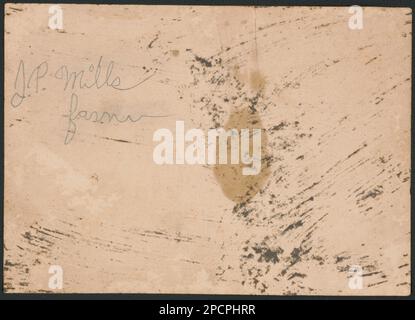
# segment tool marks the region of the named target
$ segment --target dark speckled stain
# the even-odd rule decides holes
[[[250,213],[243,208],[247,202],[263,189],[270,174],[270,161],[272,157],[268,151],[268,131],[263,128],[260,116],[267,104],[263,99],[263,90],[266,84],[264,76],[257,69],[252,69],[246,74],[241,73],[239,66],[231,65],[226,65],[220,57],[205,57],[192,53],[193,57],[190,69],[194,77],[193,86],[198,87],[200,81],[213,89],[203,93],[199,100],[194,98],[194,104],[200,107],[201,111],[210,118],[211,128],[217,128],[221,127],[226,130],[235,129],[240,133],[242,129],[261,129],[261,171],[256,175],[242,175],[242,169],[251,165],[241,164],[231,164],[229,160],[227,164],[219,164],[214,167],[214,175],[226,197],[236,203],[236,207],[242,208],[237,213],[234,207],[234,213],[245,217]],[[230,157],[230,138],[228,138],[228,160]],[[226,119],[226,106],[231,110]],[[252,137],[250,143],[250,153],[252,156]]]
[[[278,247],[277,248],[273,250],[265,246],[257,246],[252,248],[253,249],[255,253],[259,255],[258,262],[271,262],[275,264],[276,263],[280,261],[279,255],[283,253],[284,251],[282,248]]]
[[[264,125],[261,116],[267,114],[269,109],[279,107],[265,93],[267,82],[263,74],[255,67],[249,70],[245,66],[241,67],[237,64],[225,62],[220,56],[204,57],[192,52],[189,61],[193,82],[188,86],[197,93],[192,96],[192,109],[212,128],[237,129],[239,134],[241,129],[261,129],[261,170],[258,175],[244,176],[241,171],[246,165],[218,164],[213,169],[214,176],[224,195],[234,203],[232,214],[242,221],[249,228],[266,223],[272,224],[284,214],[292,216],[291,210],[281,209],[288,205],[274,193],[270,194],[269,189],[277,190],[286,186],[283,178],[287,173],[281,163],[285,154],[296,152],[296,145],[301,139],[312,137],[300,124],[299,120],[289,121],[282,119],[275,123]],[[290,237],[291,232],[304,227],[304,219],[292,219],[279,233],[277,225],[274,232],[266,233],[262,240],[242,236],[234,241],[240,241],[242,250],[238,265],[242,279],[241,284],[246,287],[250,287],[264,294],[273,282],[288,277],[299,286],[307,275],[291,268],[304,259],[311,259],[311,245],[306,237],[295,250],[288,250],[281,245],[280,237]],[[304,197],[299,194],[299,199],[291,205],[294,212],[299,211],[301,206],[313,200],[312,196]],[[218,275],[225,280],[224,270],[228,270],[228,265],[218,266]],[[230,137],[228,143],[228,159],[230,159]],[[198,91],[201,85],[207,89]],[[204,123],[200,120],[199,127]]]

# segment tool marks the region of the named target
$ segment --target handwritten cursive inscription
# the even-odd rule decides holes
[[[15,93],[12,95],[11,102],[11,106],[15,108],[19,107],[26,98],[31,96],[26,92],[34,86],[35,93],[38,93],[39,89],[39,81],[47,75],[48,69],[48,63],[45,61],[42,62],[33,69],[30,74],[26,80],[25,68],[24,61],[20,60],[18,69],[14,84]]]
[[[78,97],[76,93],[72,93],[70,103],[68,116],[68,125],[65,137],[64,143],[69,144],[73,139],[77,131],[77,120],[84,120],[96,123],[104,124],[113,122],[122,123],[130,122],[131,123],[135,123],[145,118],[161,118],[170,116],[168,115],[152,115],[142,114],[135,117],[129,114],[123,117],[118,115],[114,113],[93,111],[82,110],[78,110]]]
[[[139,86],[150,79],[156,74],[157,70],[152,72],[147,70],[144,75],[141,75],[139,80],[135,83],[131,85],[122,85],[122,80],[120,75],[114,72],[114,61],[111,60],[105,67],[103,61],[103,56],[100,56],[96,64],[90,64],[87,68],[79,70],[70,70],[68,66],[64,65],[59,66],[55,72],[48,73],[50,69],[48,61],[43,61],[28,73],[24,61],[20,60],[14,83],[14,91],[10,102],[12,107],[16,108],[20,106],[24,100],[31,96],[31,94],[39,92],[40,80],[45,78],[50,75],[55,79],[63,82],[63,91],[69,90],[74,91],[80,89],[100,89],[104,87],[108,87],[115,90],[124,91],[131,90]]]
[[[156,73],[154,72],[140,80],[136,83],[130,86],[124,87],[121,86],[121,79],[119,75],[113,75],[114,62],[110,61],[106,68],[103,67],[102,62],[103,57],[101,56],[97,64],[98,65],[92,64],[86,70],[74,71],[69,71],[67,66],[63,65],[56,70],[55,74],[55,78],[64,81],[64,91],[69,88],[73,90],[78,89],[88,89],[93,88],[100,89],[103,87],[110,87],[117,90],[130,90],[135,88],[149,79]]]

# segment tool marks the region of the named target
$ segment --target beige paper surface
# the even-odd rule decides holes
[[[242,7],[61,5],[64,28],[55,30],[49,25],[54,12],[49,5],[7,4],[5,11],[5,124],[4,289],[8,292],[103,292],[305,295],[408,295],[410,288],[410,131],[411,102],[411,10],[406,8],[363,8],[363,29],[349,28],[350,14],[347,7]],[[262,128],[262,167],[259,175],[242,176],[235,166],[177,164],[160,166],[153,161],[153,132],[164,127],[174,132],[177,120],[184,121],[185,129],[200,128],[205,132],[213,128]]]

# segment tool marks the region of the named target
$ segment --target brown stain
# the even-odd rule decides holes
[[[170,51],[173,56],[176,57],[179,55],[179,50],[175,49]]]
[[[270,169],[265,160],[263,159],[267,157],[267,141],[266,130],[263,129],[260,117],[257,113],[251,113],[248,108],[245,108],[240,110],[236,110],[231,113],[227,122],[224,127],[225,130],[238,129],[239,135],[241,129],[262,129],[261,136],[261,159],[262,157],[261,171],[256,175],[242,175],[242,168],[249,166],[241,163],[237,164],[230,164],[230,138],[228,141],[228,164],[218,164],[213,168],[214,175],[220,186],[225,196],[231,200],[237,203],[245,202],[255,196],[264,186],[270,174]],[[252,155],[252,139],[251,137],[250,146],[250,155]]]
[[[265,88],[266,84],[266,80],[263,74],[257,69],[255,69],[243,72],[239,66],[240,65],[234,65],[232,69],[232,71],[235,77],[240,81],[245,84],[249,85],[249,87],[252,91],[253,92],[262,92]]]
[[[259,71],[255,70],[256,71],[251,71],[249,75],[249,83],[252,90],[256,91],[260,91],[263,89],[264,89],[266,82],[265,78]]]

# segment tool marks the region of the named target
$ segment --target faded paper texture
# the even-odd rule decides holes
[[[56,9],[44,4],[7,4],[5,10],[5,123],[4,291],[9,292],[256,294],[269,295],[408,295],[410,291],[410,129],[411,107],[411,10],[407,8],[363,8],[363,29],[349,28],[351,14],[346,7],[252,7],[105,5],[61,5],[62,28],[54,28]],[[262,166],[260,174],[242,177],[236,168],[227,165],[155,164],[153,133],[163,127],[174,132],[176,121],[183,121],[186,128],[262,128]]]

